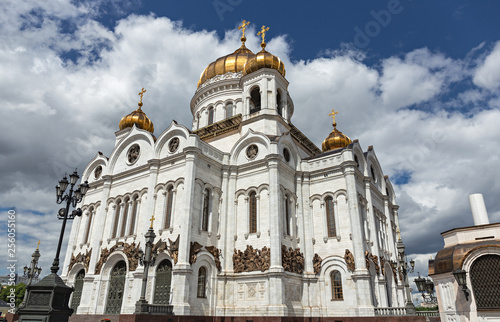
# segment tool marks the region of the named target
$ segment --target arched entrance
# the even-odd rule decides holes
[[[126,265],[124,261],[119,261],[114,267],[111,273],[110,282],[107,299],[106,314],[120,314],[123,298],[125,281],[126,271]]]
[[[476,259],[473,263],[470,270],[470,277],[476,303],[478,309],[500,309],[500,288],[498,287],[500,284],[500,255],[489,254],[488,255],[484,255]]]
[[[168,260],[163,260],[158,266],[156,274],[155,290],[154,295],[154,304],[161,304],[165,305],[169,304],[170,300],[170,296],[172,273],[172,263]]]
[[[72,298],[71,305],[70,307],[74,310],[75,314],[80,303],[82,294],[83,286],[84,281],[83,280],[85,276],[85,272],[82,268],[77,274],[75,279],[73,296]]]

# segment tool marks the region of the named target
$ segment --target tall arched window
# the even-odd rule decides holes
[[[250,102],[251,106],[250,107],[250,114],[260,111],[261,107],[261,98],[260,91],[259,87],[256,87],[251,91],[250,96]]]
[[[130,216],[129,233],[127,234],[132,235],[136,232],[135,231],[136,221],[138,209],[139,199],[138,201],[138,196],[135,196],[132,202],[131,212]]]
[[[203,201],[202,218],[202,231],[208,231],[209,218],[210,212],[209,213],[210,198],[210,190],[206,189],[205,188]]]
[[[122,237],[126,235],[126,232],[129,206],[130,202],[129,199],[126,199],[124,203],[124,211],[122,217],[122,222],[121,226],[120,235]]]
[[[173,206],[173,186],[169,187],[166,193],[165,218],[164,224],[164,228],[166,229],[171,227],[172,210]]]
[[[336,235],[335,219],[334,208],[333,199],[330,195],[325,199],[326,209],[327,229],[328,237],[335,237]]]
[[[290,221],[289,204],[289,198],[287,194],[285,197],[285,233],[288,235],[290,235]]]
[[[331,280],[332,294],[332,300],[343,300],[343,296],[342,283],[341,275],[339,271],[336,270],[331,272],[330,276]]]
[[[210,125],[214,123],[214,108],[212,107],[211,106],[208,110],[208,125]]]
[[[90,208],[88,215],[86,228],[85,233],[84,241],[83,242],[84,244],[88,243],[89,237],[90,232],[92,223],[94,208]]]
[[[257,231],[257,201],[256,192],[252,191],[249,196],[249,233],[256,233]]]
[[[116,202],[116,208],[114,221],[112,234],[112,238],[118,237],[117,236],[118,227],[120,216],[121,201],[119,198]]]
[[[491,309],[495,310],[500,309],[500,288],[498,287],[500,284],[500,256],[495,254],[487,254],[482,256],[481,256],[474,261],[470,269],[470,278],[472,286],[472,289],[476,303],[478,309]]]
[[[77,309],[80,304],[84,282],[85,272],[82,268],[77,274],[75,279],[74,290],[70,307],[76,312]]]
[[[229,103],[227,103],[225,110],[225,118],[229,118],[233,116],[233,105],[230,101]]]
[[[277,91],[276,100],[276,104],[277,112],[281,117],[282,115],[282,108],[283,108],[282,104],[282,100],[280,91]]]
[[[206,269],[203,265],[199,270],[198,275],[197,298],[206,298]]]

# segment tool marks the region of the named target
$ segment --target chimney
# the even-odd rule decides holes
[[[474,225],[482,225],[489,224],[488,214],[487,213],[484,201],[483,195],[478,193],[479,194],[473,194],[469,195],[469,200],[473,217]]]

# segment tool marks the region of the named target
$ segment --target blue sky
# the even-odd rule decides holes
[[[274,2],[239,0],[202,1],[131,1],[7,0],[0,10],[0,103],[5,116],[0,121],[4,134],[0,138],[0,212],[16,207],[20,233],[18,242],[20,266],[28,264],[37,240],[41,239],[42,267],[48,272],[54,254],[61,223],[55,217],[54,187],[64,174],[78,168],[81,172],[97,152],[111,153],[119,120],[134,109],[140,88],[147,87],[144,110],[153,121],[157,137],[174,119],[189,128],[192,121],[189,104],[201,72],[212,61],[235,50],[240,45],[237,27],[243,19],[250,21],[247,45],[254,52],[259,50],[257,31],[262,25],[269,26],[266,49],[285,61],[295,112],[292,122],[318,146],[332,129],[328,115],[331,108],[339,109],[339,129],[366,148],[373,145],[384,171],[395,182],[403,238],[410,256],[417,259],[418,270],[425,273],[427,259],[443,246],[440,233],[455,227],[473,225],[466,195],[483,192],[491,221],[500,222],[499,179],[500,89],[500,3],[496,1],[346,1]],[[5,243],[6,236],[0,236],[0,242]]]

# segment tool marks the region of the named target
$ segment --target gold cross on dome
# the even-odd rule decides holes
[[[335,119],[337,113],[338,115],[338,111],[336,111],[333,109],[332,109],[330,114],[329,115],[330,117],[331,115],[333,119],[333,123],[336,124],[336,120]]]
[[[140,98],[140,104],[142,104],[143,95],[147,90],[146,91],[143,87],[141,91],[138,95],[142,98]]]
[[[249,22],[245,20],[243,20],[241,25],[237,28],[242,31],[242,38],[245,38],[245,34],[246,26],[251,22]]]
[[[261,27],[261,31],[259,31],[257,35],[260,35],[262,38],[262,44],[265,44],[265,35],[266,33],[269,29],[269,27],[266,28],[264,25]]]
[[[150,220],[151,221],[151,225],[150,228],[153,228],[153,223],[155,219],[154,214],[153,214]]]
[[[40,239],[37,244],[37,251],[39,249],[40,241]]]

